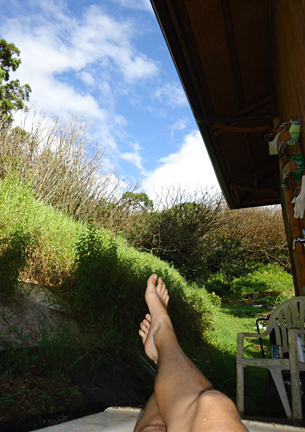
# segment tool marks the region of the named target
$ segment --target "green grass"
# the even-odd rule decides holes
[[[147,278],[153,273],[162,276],[169,289],[171,297],[170,309],[178,336],[182,342],[192,340],[196,343],[211,326],[214,307],[206,292],[199,296],[195,293],[188,295],[188,285],[185,280],[173,267],[150,254],[140,252],[128,246],[122,238],[116,238],[108,231],[80,223],[35,199],[29,186],[20,185],[17,174],[0,181],[0,239],[10,238],[15,232],[26,233],[35,243],[35,248],[29,252],[25,264],[10,276],[15,280],[17,276],[22,279],[33,280],[48,286],[68,313],[77,320],[85,332],[91,332],[105,349],[127,349],[142,350],[141,342],[137,336],[138,326],[147,311],[144,296]],[[0,256],[3,256],[3,249],[0,249]]]
[[[248,294],[254,294],[259,295],[259,303],[265,306],[277,304],[281,303],[294,294],[294,288],[291,274],[287,273],[283,268],[275,264],[270,264],[266,265],[260,264],[253,272],[241,278],[233,280],[232,285],[237,291],[241,292],[242,296],[244,297]]]
[[[57,335],[52,339],[45,338],[36,350],[21,351],[12,349],[0,357],[0,365],[7,372],[1,377],[10,380],[14,372],[14,364],[18,363],[18,370],[25,374],[33,375],[32,365],[43,370],[50,378],[53,373],[69,379],[71,361],[76,369],[81,361],[95,352],[114,351],[133,355],[144,350],[137,335],[138,325],[147,311],[144,299],[146,281],[151,272],[161,275],[169,289],[170,297],[169,310],[178,338],[186,352],[217,389],[235,399],[236,337],[239,331],[255,331],[255,322],[258,315],[270,312],[269,306],[281,301],[293,294],[292,278],[277,265],[260,266],[252,273],[231,282],[244,298],[217,308],[219,298],[194,284],[189,284],[173,267],[150,254],[140,252],[130,246],[120,237],[115,238],[110,232],[78,222],[35,199],[29,186],[21,186],[17,175],[0,181],[0,240],[14,238],[15,233],[26,233],[35,248],[27,248],[26,263],[19,261],[18,278],[34,280],[49,287],[69,314],[78,320],[83,330],[83,338],[78,338],[72,333]],[[270,389],[266,373],[258,369],[253,371],[246,371],[246,410],[253,415],[269,415],[271,409],[265,399]],[[260,350],[257,343],[247,345],[247,355],[253,355]],[[13,388],[5,393],[16,395],[19,404],[20,398]],[[0,404],[6,405],[11,399],[5,395]],[[261,303],[263,308],[256,308],[248,303]],[[260,295],[260,298],[246,298],[250,294]],[[5,256],[5,248],[0,248],[0,257]],[[11,277],[16,279],[16,271]],[[46,401],[48,396],[40,396]],[[240,302],[249,304],[241,306]]]
[[[28,263],[27,268],[18,276],[24,279],[34,280],[40,283],[48,285],[55,285],[61,283],[73,264],[74,256],[74,244],[78,236],[84,228],[82,224],[74,221],[71,217],[66,216],[36,199],[31,191],[30,185],[21,186],[17,175],[12,175],[12,178],[8,176],[0,182],[0,238],[7,237],[17,230],[28,233],[37,241],[38,247]]]
[[[203,349],[202,358],[198,360],[198,365],[211,381],[214,386],[235,400],[236,390],[236,370],[237,336],[239,332],[257,333],[256,320],[260,317],[268,315],[273,311],[269,308],[294,295],[292,276],[286,273],[278,265],[260,265],[255,272],[239,279],[235,279],[232,283],[239,284],[242,288],[243,298],[230,303],[224,303],[218,308],[213,317],[215,329],[209,333],[206,339],[208,343]],[[268,371],[258,368],[245,368],[245,413],[252,416],[271,417],[285,416],[282,406],[269,380]],[[245,356],[263,358],[258,339],[245,339]],[[265,353],[270,353],[269,341],[265,341],[264,346]],[[248,299],[248,294],[258,294],[257,298]],[[255,304],[263,307],[254,307]]]

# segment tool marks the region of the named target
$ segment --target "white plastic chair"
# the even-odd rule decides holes
[[[285,410],[286,414],[289,419],[293,418],[295,424],[299,423],[302,419],[302,413],[299,370],[305,370],[305,363],[298,361],[297,347],[296,343],[297,334],[304,338],[305,301],[305,297],[301,296],[287,300],[275,308],[271,314],[268,323],[266,331],[260,334],[254,333],[239,333],[237,336],[237,408],[241,417],[244,415],[244,368],[250,366],[265,368],[269,370],[273,379]],[[289,358],[284,358],[274,359],[268,358],[260,359],[244,358],[244,338],[263,338],[269,336],[273,329],[275,334],[276,345],[282,347],[283,354],[288,353]],[[286,392],[282,375],[282,370],[290,370],[293,416]]]

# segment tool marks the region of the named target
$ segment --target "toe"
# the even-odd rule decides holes
[[[148,330],[146,331],[149,331],[151,323],[150,325],[150,322],[148,320],[144,319],[143,322],[144,327]]]
[[[161,277],[159,277],[158,280],[157,284],[156,289],[159,294],[163,293],[162,292],[163,281]]]
[[[152,274],[148,279],[147,284],[150,285],[151,285],[151,284],[155,286],[156,282],[158,278],[159,277],[155,274]]]
[[[148,333],[148,328],[145,322],[144,321],[140,323],[140,327],[141,329],[144,333]]]
[[[169,300],[169,295],[167,294],[164,301],[165,302],[165,306],[167,307]]]

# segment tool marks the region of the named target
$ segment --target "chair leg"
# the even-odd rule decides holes
[[[244,366],[240,364],[237,364],[237,371],[236,384],[237,382],[236,389],[236,404],[240,417],[243,417],[244,413]]]
[[[281,370],[277,368],[273,369],[274,368],[269,369],[275,384],[285,411],[288,419],[292,419],[292,414],[290,406],[287,395],[282,376]]]
[[[305,332],[297,329],[292,329],[288,332],[289,348],[290,371],[291,383],[292,406],[293,416],[293,425],[302,425],[302,407],[301,394],[300,383],[299,364],[297,348],[297,338],[298,332]]]
[[[302,425],[302,404],[301,399],[300,380],[299,371],[295,371],[292,367],[290,371],[291,375],[291,390],[292,398],[293,420],[293,424],[296,425]]]

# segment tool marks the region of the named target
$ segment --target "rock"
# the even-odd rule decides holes
[[[7,345],[14,346],[35,346],[39,341],[41,337],[41,332],[53,332],[60,326],[69,326],[72,331],[79,332],[79,328],[76,322],[67,317],[56,303],[55,299],[47,289],[34,284],[30,284],[20,283],[18,289],[18,293],[15,298],[4,303],[0,303],[0,350],[6,349]]]

